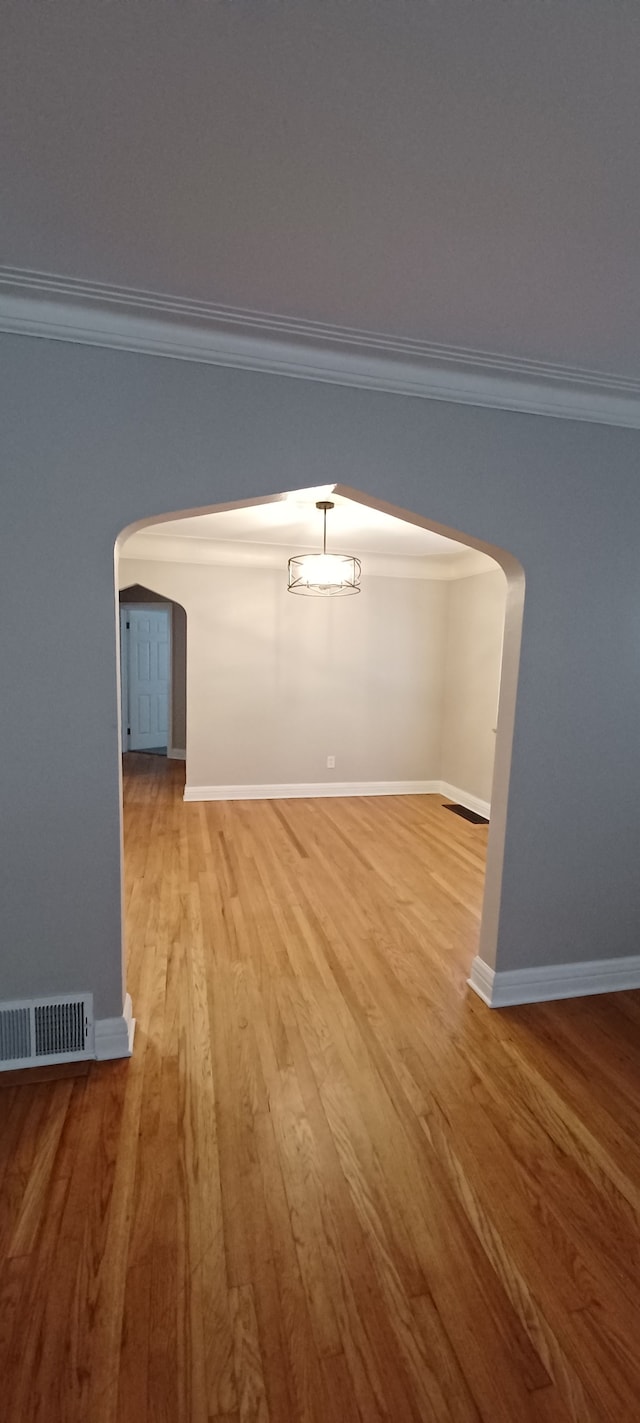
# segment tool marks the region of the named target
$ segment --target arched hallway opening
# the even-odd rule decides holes
[[[348,517],[344,537],[364,539],[367,592],[357,611],[366,610],[377,584],[381,590],[371,623],[353,621],[353,606],[295,609],[301,627],[291,637],[285,615],[291,607],[276,569],[292,524],[319,491],[304,491],[165,517],[159,525],[150,519],[123,533],[118,542],[119,583],[130,577],[171,592],[190,606],[192,633],[190,672],[190,746],[185,794],[187,800],[308,797],[440,791],[484,814],[492,803],[492,847],[482,943],[486,965],[494,963],[524,585],[521,566],[501,551],[337,485],[329,490],[340,502],[337,512]],[[400,604],[395,614],[386,615],[391,590],[400,587],[444,590],[440,580],[497,570],[501,563],[506,581],[506,604],[496,603],[497,633],[495,676],[494,707],[486,718],[482,801],[442,776],[444,685],[440,672],[429,691],[405,688],[408,671],[395,657],[409,616],[417,625],[405,655],[414,666],[434,664],[434,652],[446,661],[444,603],[439,598],[437,615]],[[318,774],[318,742],[339,743],[338,771]],[[409,750],[393,759],[391,745],[431,736],[430,750]],[[345,743],[341,725],[356,708],[357,720]],[[254,566],[257,573],[255,592],[246,597]],[[269,746],[284,735],[281,751],[270,755]],[[395,697],[381,714],[379,705],[384,695]],[[497,773],[491,790],[495,732]],[[215,656],[228,643],[227,662]],[[335,661],[344,628],[347,641]],[[290,753],[298,743],[312,752]],[[473,549],[477,562],[462,566]],[[401,542],[414,529],[414,545]],[[327,767],[336,766],[336,755],[328,755]],[[384,643],[386,616],[393,617]],[[311,697],[304,701],[307,678]]]

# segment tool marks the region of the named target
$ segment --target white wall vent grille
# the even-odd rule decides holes
[[[94,1037],[93,1002],[91,993],[25,1001],[0,1003],[0,1070],[5,1070],[95,1057]]]
[[[0,1011],[0,1062],[4,1063],[29,1057],[31,1053],[31,1034],[29,1009],[25,1007],[8,1007]]]

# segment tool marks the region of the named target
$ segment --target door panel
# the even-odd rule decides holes
[[[129,698],[129,725],[128,750],[134,750],[167,747],[169,726],[169,612],[165,609],[152,610],[130,608],[128,612],[129,666],[128,686]]]

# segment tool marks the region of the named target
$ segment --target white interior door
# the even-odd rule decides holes
[[[126,614],[128,650],[128,722],[128,736],[122,741],[128,751],[167,748],[169,731],[170,653],[170,635],[169,610],[162,608],[157,610],[129,607]]]

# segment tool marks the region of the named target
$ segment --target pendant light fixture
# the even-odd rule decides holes
[[[288,591],[295,594],[318,597],[330,597],[351,595],[360,593],[361,563],[356,557],[339,554],[328,554],[326,548],[327,535],[326,530],[327,512],[335,507],[332,501],[323,500],[316,503],[316,508],[322,511],[324,520],[322,553],[300,555],[291,557],[288,562]]]

